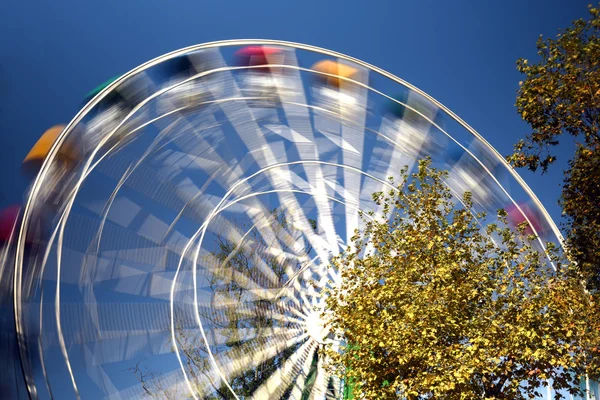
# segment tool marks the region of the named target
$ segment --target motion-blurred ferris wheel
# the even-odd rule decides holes
[[[270,40],[236,40],[197,45],[157,58],[91,92],[89,102],[67,126],[48,131],[28,156],[25,167],[36,169],[44,162],[30,190],[21,228],[12,235],[14,254],[4,254],[6,264],[15,265],[14,297],[19,356],[30,396],[37,398],[91,398],[300,399],[347,398],[349,385],[327,371],[321,346],[337,346],[324,320],[324,289],[340,281],[327,262],[350,244],[350,238],[361,225],[360,212],[380,212],[371,195],[386,188],[388,176],[398,178],[403,165],[414,169],[418,160],[429,155],[434,167],[449,170],[448,188],[456,195],[457,206],[465,190],[473,193],[473,211],[495,215],[496,208],[507,208],[513,224],[526,221],[542,241],[560,241],[560,233],[530,189],[481,136],[433,98],[391,74],[349,56],[310,46]]]

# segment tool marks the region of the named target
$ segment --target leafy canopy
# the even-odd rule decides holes
[[[579,19],[570,27],[558,34],[556,39],[538,38],[537,45],[540,62],[531,64],[527,59],[518,59],[517,70],[526,76],[520,84],[516,104],[517,110],[521,116],[532,128],[532,133],[515,145],[515,153],[507,158],[515,167],[527,167],[534,171],[540,166],[544,171],[557,159],[550,151],[550,147],[558,145],[558,137],[565,133],[575,136],[586,146],[597,146],[600,142],[600,36],[600,9],[589,6],[590,20]]]
[[[332,368],[348,382],[354,382],[356,397],[377,398],[521,399],[539,395],[547,379],[553,379],[555,389],[566,389],[573,393],[578,391],[580,377],[587,373],[593,377],[600,373],[596,343],[600,343],[600,323],[590,308],[594,300],[583,288],[576,268],[571,264],[561,262],[557,249],[550,245],[548,249],[559,271],[554,271],[543,254],[535,250],[531,236],[526,238],[505,226],[505,212],[499,209],[499,222],[485,225],[485,216],[470,214],[470,193],[465,193],[465,208],[456,207],[444,182],[447,173],[430,168],[430,160],[420,161],[418,173],[410,175],[403,169],[404,182],[394,190],[374,194],[374,200],[383,207],[383,217],[364,216],[365,228],[353,237],[353,246],[331,263],[341,274],[341,284],[331,292],[328,304],[331,325],[346,345],[341,351],[328,350]]]
[[[534,171],[540,166],[544,172],[556,159],[550,148],[559,144],[559,137],[565,132],[574,137],[577,144],[575,156],[570,161],[564,182],[561,202],[566,220],[564,225],[568,233],[566,243],[572,258],[590,278],[590,290],[600,290],[600,201],[600,187],[597,179],[600,166],[600,8],[589,6],[590,20],[579,19],[570,27],[560,33],[556,39],[539,39],[537,45],[540,62],[532,64],[523,58],[517,61],[517,69],[526,76],[519,89],[516,105],[521,116],[532,128],[532,133],[515,145],[515,153],[506,158],[516,167],[527,167]]]

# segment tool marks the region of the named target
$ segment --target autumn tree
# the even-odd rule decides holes
[[[557,248],[549,244],[548,250],[556,271],[545,255],[534,248],[533,236],[524,237],[525,225],[519,233],[507,227],[504,210],[500,210],[494,222],[486,223],[484,214],[472,215],[470,193],[464,195],[465,208],[457,206],[444,182],[448,173],[431,168],[429,159],[420,162],[418,172],[410,175],[403,169],[403,182],[391,190],[374,194],[374,201],[383,208],[382,216],[363,214],[364,229],[356,232],[350,248],[332,261],[332,268],[338,268],[342,283],[331,292],[328,301],[330,323],[343,344],[341,351],[328,350],[332,368],[348,382],[353,382],[356,396],[364,398],[451,399],[525,399],[540,395],[549,379],[555,388],[577,393],[581,377],[587,374],[593,378],[600,373],[598,345],[600,341],[600,321],[589,306],[598,299],[585,292],[577,266],[563,261]]]
[[[600,163],[600,9],[589,6],[590,18],[576,20],[572,26],[559,33],[556,39],[539,38],[537,45],[539,60],[532,63],[526,59],[517,60],[517,69],[526,76],[520,84],[516,104],[519,114],[532,128],[532,133],[515,145],[515,153],[506,158],[514,167],[526,167],[535,172],[540,167],[543,173],[556,159],[554,148],[568,135],[576,141],[576,153],[570,161],[564,182],[561,202],[566,218],[567,244],[574,258],[591,278],[589,290],[600,290],[600,188],[597,180]]]

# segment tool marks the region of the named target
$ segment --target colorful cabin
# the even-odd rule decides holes
[[[410,120],[414,123],[425,124],[429,125],[435,118],[437,113],[437,106],[436,106],[428,100],[418,95],[404,93],[395,97],[395,101],[389,100],[389,105],[386,109],[397,118]]]
[[[111,90],[101,101],[101,110],[115,105],[119,105],[126,104],[126,100],[118,90]],[[118,76],[105,82],[86,94],[82,107],[89,103],[92,99],[117,79],[120,77]]]
[[[121,83],[116,89],[109,92],[101,101],[99,111],[114,106],[119,106],[123,108],[131,108],[137,104],[145,98],[145,84],[143,78],[144,74],[134,74]],[[164,67],[161,62],[156,68],[160,69],[158,72],[162,79],[165,75],[174,74],[182,69],[190,68],[189,62],[185,61],[187,58],[183,61],[177,61],[170,63],[166,60]],[[86,94],[83,102],[81,105],[82,107],[89,103],[93,98],[122,76],[117,75],[104,82]]]
[[[281,49],[264,46],[248,46],[239,50],[235,53],[236,61],[236,65],[241,66],[258,66],[272,64],[279,64],[283,62],[283,52]],[[268,72],[268,68],[262,69],[252,69],[255,71]]]
[[[18,225],[20,216],[20,205],[12,205],[0,211],[0,242],[5,243],[9,241],[14,230],[18,229]]]
[[[402,119],[404,115],[406,109],[405,105],[407,101],[407,97],[406,92],[398,96],[394,96],[396,101],[388,100],[389,104],[386,109],[397,118]]]
[[[193,64],[187,55],[181,55],[166,60],[159,64],[154,66],[152,70],[158,77],[160,81],[169,81],[175,77],[190,76],[196,73],[196,71]]]
[[[31,149],[25,158],[22,163],[22,172],[26,175],[32,178],[38,173],[46,157],[50,151],[54,143],[65,127],[65,125],[55,125],[44,132],[44,133]],[[65,143],[59,152],[59,157],[65,160],[73,160],[77,159],[77,154],[73,147]]]
[[[518,205],[521,208],[522,212],[513,204],[509,205],[506,209],[507,214],[507,219],[511,226],[516,229],[522,223],[526,222],[525,215],[529,219],[529,223],[524,232],[527,235],[534,234],[533,228],[539,237],[544,233],[542,225],[539,218],[531,207],[527,203],[523,203]]]
[[[330,86],[336,87],[340,87],[344,79],[339,78],[353,79],[357,75],[358,71],[357,69],[348,65],[332,60],[325,60],[317,63],[312,66],[312,69],[323,74],[315,74],[315,78],[319,81]],[[330,74],[328,75],[322,75],[324,74]]]
[[[103,90],[115,81],[121,76],[117,75],[104,82],[93,89],[86,94],[84,100],[84,104],[86,104],[90,101]]]
[[[18,204],[12,205],[0,210],[0,245],[4,245],[8,243],[12,240],[12,245],[15,245],[22,222],[22,209],[21,205]],[[31,217],[29,227],[25,236],[25,245],[30,245],[36,241],[36,240],[42,232],[42,228],[44,225],[42,219],[38,217]]]

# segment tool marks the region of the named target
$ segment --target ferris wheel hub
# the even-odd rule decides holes
[[[325,320],[322,316],[322,310],[313,310],[307,317],[305,321],[307,331],[310,337],[314,340],[320,344],[324,344],[325,340],[329,333],[329,329]]]

